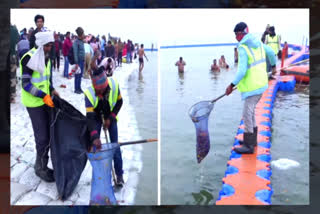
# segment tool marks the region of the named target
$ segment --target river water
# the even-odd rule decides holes
[[[130,104],[133,108],[136,115],[138,129],[142,139],[153,138],[157,138],[158,130],[158,110],[158,100],[157,96],[158,92],[158,75],[157,71],[158,65],[158,52],[146,52],[149,61],[144,59],[144,68],[140,76],[138,70],[134,71],[130,76],[128,80],[128,93],[130,100]],[[143,164],[142,170],[140,174],[135,203],[137,205],[157,205],[157,199],[158,182],[157,165],[157,142],[153,142],[146,144],[141,144],[143,148],[141,153],[141,157]]]

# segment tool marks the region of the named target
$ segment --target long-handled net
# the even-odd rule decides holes
[[[225,96],[227,94],[224,94],[213,100],[209,101],[202,101],[195,104],[189,109],[189,115],[195,126],[196,130],[196,137],[197,141],[196,146],[196,155],[198,163],[199,163],[205,158],[208,153],[210,149],[210,138],[208,128],[208,122],[209,116],[214,106],[214,103],[218,100]],[[237,88],[233,88],[234,91]]]
[[[199,163],[205,158],[208,153],[210,149],[210,141],[208,127],[208,119],[214,105],[214,103],[210,101],[201,101],[192,106],[189,111],[189,115],[195,126],[196,130],[197,141],[196,148],[197,161]]]

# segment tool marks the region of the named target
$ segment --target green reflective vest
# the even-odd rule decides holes
[[[43,73],[41,73],[37,71],[33,71],[31,79],[31,82],[33,86],[47,94],[50,94],[50,69],[51,63],[49,59],[48,62]],[[27,107],[38,107],[44,105],[43,99],[35,96],[30,93],[26,91],[25,91],[22,86],[21,98],[23,105]],[[25,56],[29,55],[31,58],[34,53],[35,53],[36,49],[37,48],[34,48],[30,50],[25,54],[24,54],[20,61],[20,69],[21,77],[23,72],[21,63]]]
[[[273,37],[272,37],[269,35],[268,34],[266,39],[267,41],[267,45],[269,45],[271,47],[275,54],[278,54],[279,49],[278,48],[278,35],[276,35]]]
[[[117,81],[113,78],[112,77],[108,77],[108,84],[110,88],[110,91],[108,100],[110,108],[111,113],[117,102],[118,97],[119,85]],[[91,86],[84,91],[85,96],[89,99],[90,103],[92,104],[94,109],[98,106],[98,102],[99,100],[97,96],[96,95],[95,90],[93,86]],[[117,121],[118,120],[118,116],[116,116]]]
[[[268,82],[268,78],[266,70],[266,56],[261,42],[261,46],[258,48],[249,48],[249,47],[245,45],[241,45],[238,47],[243,47],[245,50],[248,56],[248,68],[245,75],[241,80],[237,86],[238,90],[241,92],[246,92],[253,91],[257,89],[261,88],[267,84]],[[239,62],[240,60],[241,54],[240,56],[239,54]]]

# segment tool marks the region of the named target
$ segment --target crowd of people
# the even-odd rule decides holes
[[[31,121],[34,133],[36,148],[35,174],[47,182],[54,182],[54,174],[52,169],[48,168],[48,152],[50,147],[49,142],[50,137],[49,128],[49,110],[55,106],[51,96],[60,97],[59,93],[54,89],[53,84],[52,72],[60,72],[60,60],[64,60],[62,76],[68,79],[74,78],[74,93],[79,94],[84,93],[86,112],[92,148],[101,149],[100,132],[102,127],[109,132],[111,142],[118,142],[117,115],[122,106],[122,99],[118,82],[112,77],[116,67],[121,66],[123,62],[131,63],[139,56],[139,73],[141,73],[144,64],[143,57],[148,59],[144,52],[143,44],[139,45],[133,43],[131,39],[126,42],[122,42],[120,38],[112,38],[107,41],[105,36],[95,36],[90,34],[86,35],[83,28],[79,27],[75,30],[75,34],[68,32],[65,34],[49,31],[44,25],[45,19],[43,15],[36,15],[34,19],[37,28],[24,29],[19,32],[15,25],[11,25],[11,47],[10,52],[11,56],[10,60],[11,68],[11,103],[15,102],[15,97],[17,80],[16,75],[18,63],[20,68],[21,80],[21,100],[26,109]],[[124,183],[121,151],[117,149],[114,156],[114,164],[116,176],[116,185],[121,185]],[[82,78],[91,79],[92,83],[91,87],[83,91],[81,85]],[[59,87],[66,87],[64,84]],[[72,68],[68,69],[71,64]]]
[[[99,54],[101,56],[97,60],[99,64],[104,58],[109,58],[106,71],[108,76],[112,76],[113,73],[116,67],[120,66],[121,68],[123,62],[130,64],[139,56],[139,71],[142,71],[144,63],[143,60],[143,56],[147,58],[144,52],[143,46],[136,43],[129,39],[126,41],[122,42],[120,38],[112,38],[107,41],[105,34],[100,39],[100,35],[95,36],[91,34],[85,35],[83,30],[80,26],[76,31],[76,35],[67,31],[65,35],[59,32],[54,32],[54,40],[50,55],[50,59],[53,71],[60,71],[60,62],[63,57],[64,65],[63,76],[66,78],[75,78],[75,88],[74,92],[79,94],[83,92],[81,88],[81,78],[90,78],[88,73],[91,60],[95,54]],[[28,31],[26,28],[22,29],[19,33],[15,26],[12,26],[12,30],[11,38],[13,42],[13,46],[17,45],[17,50],[11,50],[13,57],[17,58],[10,61],[12,62],[17,61],[18,62],[24,54],[36,46],[35,41],[35,34],[47,30],[44,26],[44,16],[38,14],[35,19],[36,28],[31,27]],[[11,78],[12,82],[12,90],[11,102],[15,102],[14,96],[15,92],[16,79],[15,72],[16,66],[13,66]],[[69,53],[72,48],[73,54]],[[72,60],[68,59],[72,56]],[[68,68],[72,65],[71,69]]]

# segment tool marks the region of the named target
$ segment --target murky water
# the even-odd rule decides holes
[[[222,181],[226,168],[227,163],[241,117],[243,105],[239,91],[235,91],[230,95],[223,98],[216,102],[210,115],[208,128],[210,136],[211,147],[208,155],[198,165],[196,157],[196,133],[194,125],[188,115],[189,108],[194,104],[200,101],[213,99],[223,94],[226,88],[234,78],[236,71],[233,62],[233,46],[223,47],[182,48],[174,49],[160,49],[161,100],[161,204],[213,204],[218,197],[222,186]],[[271,183],[274,190],[272,200],[273,204],[307,204],[309,200],[308,167],[309,161],[309,104],[308,89],[301,87],[294,93],[290,94],[281,92],[276,100],[273,116],[272,151],[271,149],[272,160],[283,158],[292,159],[300,163],[300,167],[283,171],[274,168]],[[226,61],[230,66],[230,70],[223,70],[219,73],[213,73],[208,70],[214,59],[219,59],[221,55],[225,55]],[[181,55],[186,62],[185,74],[178,74],[177,67],[173,65]]]
[[[142,139],[157,138],[157,134],[158,100],[157,96],[158,78],[157,70],[158,66],[158,59],[157,52],[146,52],[149,62],[144,59],[145,65],[141,75],[139,75],[139,71],[137,70],[133,72],[128,81],[128,92],[130,99],[130,104],[134,109],[134,110],[138,124],[138,128]],[[138,188],[135,201],[136,205],[157,205],[157,192],[158,188],[157,173],[157,142],[147,144],[143,144],[143,149],[141,155],[143,163],[143,167],[139,179]]]

